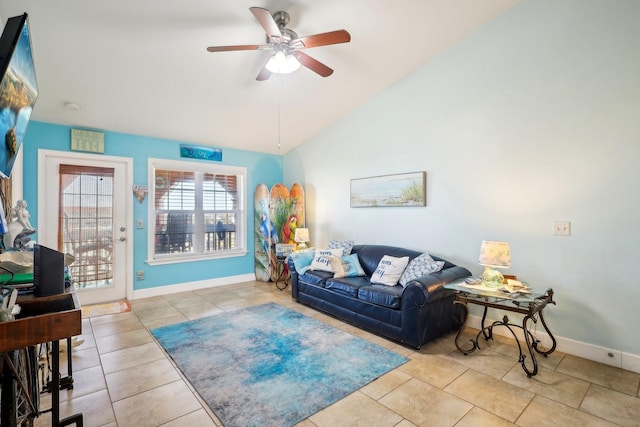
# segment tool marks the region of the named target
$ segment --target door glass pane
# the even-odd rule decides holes
[[[99,168],[69,165],[60,165],[60,176],[59,249],[74,256],[75,260],[68,268],[76,288],[91,288],[111,286],[113,277],[113,259],[112,254],[114,230],[113,213],[113,186],[114,168]]]

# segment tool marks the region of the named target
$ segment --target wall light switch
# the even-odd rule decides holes
[[[560,236],[569,236],[570,234],[570,222],[566,221],[555,221],[557,222],[553,222],[553,227],[552,231],[553,235]]]
[[[139,229],[143,229],[144,227],[144,220],[142,219],[137,219],[136,222],[136,228]]]

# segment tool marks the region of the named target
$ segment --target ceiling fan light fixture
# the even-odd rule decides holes
[[[300,67],[300,63],[296,57],[290,53],[286,53],[286,54],[282,51],[278,51],[270,58],[265,67],[268,70],[273,73],[282,74],[287,74],[292,73]]]

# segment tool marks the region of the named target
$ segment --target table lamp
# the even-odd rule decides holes
[[[482,284],[488,287],[496,288],[502,285],[504,280],[504,276],[498,269],[511,267],[511,256],[509,242],[482,241],[479,259],[479,264],[485,266],[485,269],[481,276]]]
[[[309,232],[308,228],[296,228],[294,238],[295,242],[298,243],[297,250],[302,250],[307,249],[306,241],[307,242],[310,240],[309,237]]]

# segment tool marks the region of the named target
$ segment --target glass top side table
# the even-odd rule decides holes
[[[519,361],[528,378],[534,376],[538,373],[538,365],[535,354],[540,354],[546,357],[556,349],[556,340],[547,325],[541,311],[549,304],[557,304],[553,299],[553,290],[540,291],[533,289],[528,289],[529,293],[516,292],[512,293],[501,290],[489,289],[481,285],[473,285],[461,280],[444,285],[444,287],[455,292],[455,303],[463,305],[465,312],[465,319],[456,336],[455,341],[456,348],[465,355],[471,353],[480,347],[478,342],[481,334],[486,340],[493,339],[493,328],[497,326],[506,327],[514,337],[519,350]],[[460,337],[467,324],[469,315],[468,304],[475,304],[484,307],[480,330],[474,340],[470,340],[471,344],[464,347],[460,342]],[[506,314],[502,320],[492,322],[489,326],[485,324],[488,308],[496,309],[523,314],[522,325],[512,324]],[[534,336],[529,327],[529,322],[537,323],[538,318],[551,340],[551,347],[547,349],[541,346],[540,340]],[[525,338],[526,348],[532,362],[532,368],[527,367],[526,362],[527,356],[524,351],[515,329],[521,329]]]

